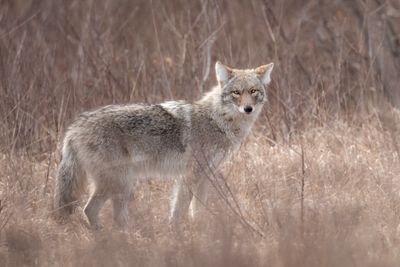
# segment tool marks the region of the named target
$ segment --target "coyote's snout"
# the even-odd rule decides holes
[[[134,183],[141,177],[167,176],[178,178],[174,190],[170,218],[173,223],[182,219],[190,207],[194,216],[199,203],[205,203],[211,175],[229,153],[240,145],[248,134],[266,99],[266,87],[270,82],[270,75],[273,68],[272,63],[253,69],[233,69],[217,62],[215,67],[218,85],[196,102],[190,103],[183,101],[170,101],[154,105],[139,104],[106,106],[96,110],[83,113],[72,123],[65,135],[62,152],[62,159],[59,166],[55,192],[55,208],[62,215],[69,215],[73,210],[73,205],[77,204],[78,194],[84,183],[86,176],[92,187],[92,193],[84,209],[85,214],[93,227],[99,227],[98,215],[105,201],[111,199],[113,203],[114,219],[117,224],[123,226],[128,223],[128,205],[133,193]]]

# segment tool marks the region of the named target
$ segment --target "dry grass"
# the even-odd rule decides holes
[[[15,1],[0,2],[0,141],[0,262],[8,266],[305,266],[398,266],[400,259],[400,127],[399,61],[399,7],[397,1],[249,1],[245,4],[239,1],[142,1]],[[59,158],[58,145],[66,126],[76,114],[83,110],[105,104],[145,101],[151,103],[174,98],[195,99],[214,82],[212,65],[217,58],[233,66],[251,67],[272,61],[276,63],[268,104],[249,140],[215,178],[211,200],[197,222],[187,223],[179,233],[171,232],[167,225],[171,181],[144,181],[139,184],[131,210],[132,217],[128,229],[123,232],[113,228],[109,205],[102,214],[106,229],[97,232],[88,229],[80,210],[73,215],[70,222],[61,226],[53,220],[51,206],[55,172]]]

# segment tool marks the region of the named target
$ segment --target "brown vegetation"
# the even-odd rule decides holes
[[[400,105],[400,3],[394,0],[340,1],[206,1],[120,1],[2,0],[0,7],[0,265],[17,266],[334,266],[399,266],[400,256],[400,115],[397,109]],[[102,215],[106,229],[97,232],[89,230],[79,210],[66,225],[57,224],[52,218],[51,203],[55,171],[59,158],[59,144],[66,126],[81,111],[111,103],[144,102],[154,103],[168,99],[196,99],[215,82],[213,66],[216,59],[236,67],[252,67],[273,61],[275,65],[268,103],[252,135],[243,147],[215,178],[214,196],[198,221],[187,225],[178,233],[171,232],[167,225],[171,181],[145,181],[140,183],[131,210],[132,217],[128,229],[123,232],[113,228],[109,206]]]

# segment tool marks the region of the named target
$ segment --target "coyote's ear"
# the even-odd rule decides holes
[[[264,85],[268,85],[270,83],[271,79],[271,77],[270,77],[274,64],[272,63],[270,63],[266,65],[263,65],[259,67],[254,70],[256,74]]]
[[[215,65],[215,68],[217,80],[221,88],[222,87],[229,81],[229,80],[232,76],[232,69],[229,67],[223,64],[219,61],[217,61]]]

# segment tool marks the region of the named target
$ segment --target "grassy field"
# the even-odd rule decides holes
[[[0,4],[0,266],[15,266],[398,266],[400,261],[400,110],[400,55],[400,5],[395,1],[190,1],[117,1],[5,0]],[[154,103],[170,99],[196,100],[215,83],[214,64],[217,59],[233,67],[244,68],[274,62],[275,66],[265,108],[248,140],[216,176],[210,200],[197,221],[185,223],[178,233],[168,228],[168,213],[172,180],[145,180],[140,182],[130,209],[131,219],[125,232],[114,228],[109,202],[100,216],[105,226],[100,232],[89,229],[80,208],[65,225],[57,223],[51,216],[55,174],[60,157],[60,144],[66,127],[79,112],[106,104],[139,102]],[[83,195],[81,208],[87,197]]]

